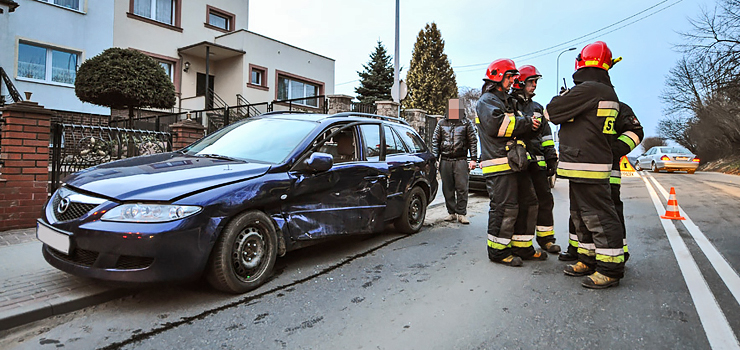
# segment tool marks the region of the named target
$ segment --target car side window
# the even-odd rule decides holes
[[[326,153],[332,155],[334,159],[334,163],[338,163],[349,162],[358,160],[357,153],[357,144],[355,134],[352,128],[347,128],[334,135],[323,143],[317,150],[319,152]],[[320,142],[342,126],[336,126],[328,129],[318,138],[318,142]]]
[[[362,133],[364,143],[365,147],[365,153],[367,161],[378,161],[380,154],[380,125],[376,124],[365,124],[360,126]]]
[[[403,145],[398,139],[394,132],[392,131],[390,127],[386,125],[384,128],[385,132],[386,154],[389,155],[404,153],[406,153],[405,147]]]
[[[402,127],[393,127],[397,132],[397,133],[405,144],[410,153],[417,153],[424,152],[426,149],[425,145],[423,141],[417,134],[408,128]]]

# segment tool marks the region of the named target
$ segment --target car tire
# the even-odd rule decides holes
[[[651,165],[651,169],[654,173],[658,173],[659,171],[659,170],[656,165],[654,161]]]
[[[636,160],[635,165],[634,167],[636,171],[640,171],[643,169],[640,166],[639,161],[637,161]]]
[[[210,257],[206,273],[206,279],[214,288],[225,292],[238,294],[247,292],[256,288],[265,282],[272,272],[277,255],[277,243],[276,230],[270,218],[265,214],[259,211],[249,211],[239,215],[228,223],[216,242]]]
[[[409,193],[406,199],[403,212],[401,216],[395,220],[394,225],[397,230],[406,234],[410,234],[418,232],[422,226],[425,218],[427,206],[427,198],[425,192],[420,187],[415,186]]]

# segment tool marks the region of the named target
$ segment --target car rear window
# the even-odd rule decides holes
[[[418,153],[426,151],[426,146],[423,140],[414,131],[409,128],[394,125],[393,127],[397,132],[400,136],[402,140],[411,153]]]

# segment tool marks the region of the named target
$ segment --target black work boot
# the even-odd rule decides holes
[[[544,251],[540,249],[536,249],[534,254],[530,257],[526,258],[523,258],[523,260],[541,260],[539,261],[547,260],[547,258],[548,254]]]
[[[547,242],[542,248],[549,253],[554,254],[556,254],[560,252],[561,251],[561,247],[559,245],[555,244],[552,242]]]
[[[564,261],[574,261],[578,260],[578,256],[574,254],[572,254],[567,251],[563,252],[561,252],[558,257],[559,260]]]
[[[503,259],[499,260],[493,260],[494,262],[509,266],[516,267],[522,266],[523,264],[522,259],[519,257],[511,255],[509,255],[509,256]]]

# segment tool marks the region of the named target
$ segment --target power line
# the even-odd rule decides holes
[[[534,51],[529,53],[514,57],[511,59],[518,59],[533,55],[545,51],[555,49],[555,50],[531,58],[541,57],[558,51],[563,46],[568,44],[575,45],[591,40],[589,39],[573,44],[570,43],[595,34],[619,24],[657,7],[662,4],[667,2],[670,0],[663,0],[648,8],[609,25],[597,30],[573,39],[564,42],[550,47]],[[678,0],[678,1],[645,16],[608,32],[599,35],[605,35],[635,23],[669,8],[683,1],[684,0]],[[453,69],[457,68],[478,67],[490,64],[490,62],[475,64],[453,67]],[[461,72],[472,71],[470,70],[462,70]]]
[[[355,80],[350,81],[338,84],[335,84],[335,86],[338,86],[347,84],[359,81],[359,79],[355,79]]]

